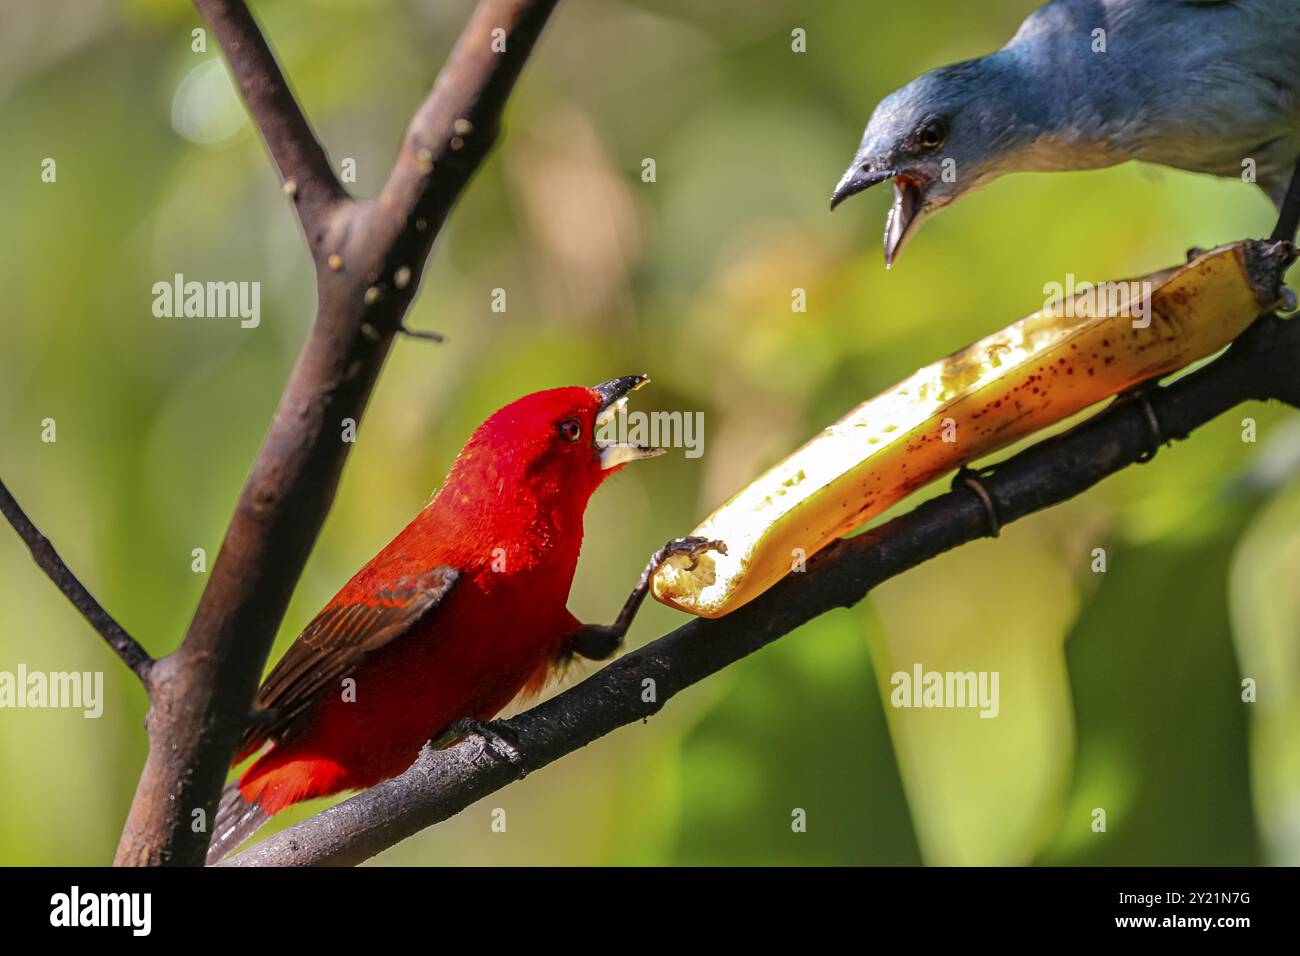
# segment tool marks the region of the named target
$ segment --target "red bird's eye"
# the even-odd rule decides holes
[[[572,443],[576,443],[582,435],[582,427],[580,422],[576,419],[567,419],[559,425],[558,431],[561,437],[566,441]]]

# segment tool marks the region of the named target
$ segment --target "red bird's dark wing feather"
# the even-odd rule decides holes
[[[408,632],[413,625],[440,604],[457,580],[458,574],[453,567],[439,566],[418,576],[403,578],[376,594],[374,603],[353,603],[328,606],[311,621],[261,685],[254,703],[266,718],[246,730],[236,762],[245,759],[270,739],[279,739],[289,732],[310,710],[326,687],[338,682],[357,669],[368,655]]]

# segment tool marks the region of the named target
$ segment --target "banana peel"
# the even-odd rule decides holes
[[[1186,264],[1136,279],[1081,291],[917,372],[848,413],[719,507],[691,533],[725,542],[727,551],[668,559],[652,577],[652,593],[658,601],[704,618],[722,616],[752,600],[825,547],[940,476],[1017,441],[1135,385],[1173,372],[1221,349],[1282,300],[1281,274],[1295,257],[1295,248],[1287,242],[1243,241],[1198,254]]]

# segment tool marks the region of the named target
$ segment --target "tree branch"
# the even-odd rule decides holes
[[[2,481],[0,481],[0,510],[29,549],[35,562],[98,633],[102,636],[109,646],[147,688],[153,660],[138,642],[125,631],[118,623],[94,598],[65,564],[51,543],[34,525],[23,511]]]
[[[195,0],[195,5],[219,43],[241,95],[257,125],[294,204],[313,255],[322,247],[330,217],[349,197],[333,171],[328,158],[295,99],[261,31],[242,0]]]
[[[503,108],[522,68],[558,0],[481,0],[451,53],[431,93],[413,117],[392,170],[377,201],[366,209],[366,229],[390,255],[376,264],[383,296],[410,299],[431,243],[457,198],[496,140]],[[413,272],[399,283],[395,274],[405,267]]]
[[[182,647],[153,667],[154,692],[148,722],[150,749],[116,856],[117,864],[202,864],[209,836],[191,826],[197,809],[211,818],[268,653],[292,593],[332,501],[350,445],[340,439],[345,419],[360,420],[393,338],[412,299],[430,247],[445,218],[493,142],[507,96],[557,0],[481,0],[426,101],[418,111],[380,198],[374,202],[333,201],[327,164],[250,15],[239,0],[196,0],[223,48],[241,90],[283,176],[294,179],[317,274],[317,315],[243,490]]]
[[[1296,166],[1279,210],[1279,217],[1274,230],[1270,237],[1274,241],[1281,240],[1292,241],[1296,238],[1297,228],[1300,228],[1300,159],[1297,159]]]
[[[719,620],[696,619],[619,660],[564,693],[507,722],[521,758],[518,764],[507,763],[472,738],[446,750],[425,749],[410,770],[263,841],[223,865],[353,865],[460,811],[485,796],[624,725],[653,716],[674,695],[825,612],[857,603],[877,584],[990,531],[988,516],[979,496],[964,488],[931,499],[912,511],[862,535],[842,541],[816,556],[803,574],[792,575],[755,600]],[[1168,386],[1153,388],[1139,400],[1118,401],[1070,432],[1042,441],[980,476],[1002,525],[1070,498],[1117,471],[1148,458],[1154,442],[1146,401],[1165,439],[1182,439],[1202,424],[1246,400],[1281,400],[1300,408],[1300,322],[1267,317],[1254,325],[1220,358]],[[653,702],[643,701],[646,686],[654,686]]]

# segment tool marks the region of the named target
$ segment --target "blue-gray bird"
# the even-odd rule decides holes
[[[1256,182],[1280,209],[1300,151],[1300,0],[1054,0],[1029,16],[1005,48],[981,58],[933,70],[886,97],[871,116],[856,157],[834,191],[830,208],[873,185],[893,179],[895,196],[885,229],[886,265],[891,264],[926,217],[995,178],[1011,172],[1094,169],[1134,160]]]

